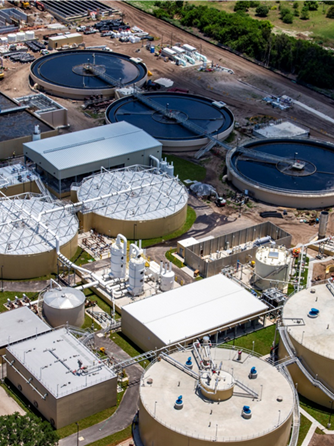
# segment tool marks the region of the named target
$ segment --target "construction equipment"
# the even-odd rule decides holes
[[[30,1],[24,0],[10,0],[10,3],[14,4],[15,6],[20,7],[25,10],[29,9],[31,8]]]
[[[39,1],[32,1],[31,4],[37,8],[37,9],[41,11],[45,11],[45,7],[43,3]]]
[[[0,67],[0,80],[3,80],[5,75],[4,72],[4,68],[2,67]]]

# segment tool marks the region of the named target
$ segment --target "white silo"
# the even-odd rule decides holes
[[[28,30],[30,31],[26,31],[25,34],[25,39],[27,40],[31,40],[35,39],[35,32],[32,30]]]
[[[16,32],[17,40],[18,42],[22,42],[25,41],[25,32],[18,32],[17,34]]]
[[[11,34],[8,34],[8,42],[9,44],[17,42],[17,35],[13,33],[9,33]]]
[[[143,293],[144,289],[145,260],[142,256],[143,250],[135,244],[131,244],[130,247],[129,273],[129,291],[133,296],[137,296]]]
[[[285,246],[274,247],[266,246],[261,246],[257,251],[255,257],[255,281],[257,288],[264,289],[272,287],[274,281],[277,288],[282,289],[285,287],[289,279],[292,256]]]
[[[127,243],[127,239],[122,235],[118,233],[115,243],[112,244],[111,249],[111,267],[110,276],[114,278],[118,278],[123,279],[125,278],[126,270],[126,261]]]
[[[43,300],[43,308],[44,316],[52,327],[68,324],[72,326],[80,327],[84,324],[85,308],[85,296],[81,291],[74,288],[66,287],[60,287],[51,289],[50,289],[44,293]]]
[[[161,266],[160,273],[160,287],[161,291],[169,291],[173,289],[174,285],[175,278],[175,274],[172,270],[172,266],[171,262],[169,262],[169,266],[168,268],[166,263],[165,267],[164,269],[162,264]]]

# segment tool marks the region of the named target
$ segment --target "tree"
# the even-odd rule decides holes
[[[261,5],[256,8],[256,15],[260,17],[267,17],[267,16],[269,12],[269,7],[265,5]]]
[[[291,13],[287,13],[289,14],[285,14],[282,20],[283,20],[284,23],[288,24],[292,24],[293,22],[293,14]]]
[[[247,12],[250,6],[250,1],[237,1],[234,7],[234,11],[236,12],[240,11],[243,12]]]
[[[310,11],[314,11],[318,9],[318,2],[316,1],[304,1],[304,7],[308,9]]]
[[[280,8],[280,17],[284,23],[290,24],[293,23],[293,16],[292,11],[288,8],[284,6],[281,5]]]
[[[305,20],[309,20],[310,16],[309,14],[309,10],[307,8],[303,7],[301,11],[300,18],[300,19]]]
[[[294,9],[299,9],[299,2],[298,1],[294,1],[293,6]]]
[[[331,6],[328,11],[326,15],[327,18],[334,19],[334,6]]]
[[[49,423],[45,421],[43,422],[36,416],[30,413],[28,413],[22,416],[17,412],[13,413],[15,414],[2,416],[0,418],[0,446],[15,446],[19,445],[30,446],[55,446],[58,442],[59,438],[57,433],[53,429]]]
[[[256,7],[260,6],[261,2],[259,1],[250,1],[250,8],[258,8]]]

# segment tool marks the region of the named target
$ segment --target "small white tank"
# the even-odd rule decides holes
[[[171,176],[172,178],[174,175],[174,168],[173,161],[171,164],[167,165],[166,170],[167,175]]]
[[[267,246],[263,246],[257,249],[255,257],[255,273],[258,279],[257,284],[262,290],[273,286],[273,282],[278,281],[275,285],[280,289],[284,288],[285,284],[289,279],[291,260],[291,255],[285,246],[271,247]]]
[[[129,273],[129,291],[133,296],[137,296],[143,293],[144,289],[145,260],[142,256],[142,249],[131,243],[130,248]]]
[[[9,34],[8,35],[8,42],[9,44],[16,43],[17,41],[17,35],[13,33]]]
[[[163,160],[163,158],[160,163],[160,169],[162,172],[166,172],[166,171],[168,164],[167,159]]]
[[[17,40],[18,42],[22,42],[25,41],[25,32],[19,32],[15,35],[17,36]]]
[[[35,39],[35,32],[32,30],[28,31],[26,31],[25,34],[25,40],[31,40]]]
[[[127,240],[122,234],[118,234],[116,241],[112,244],[111,249],[111,269],[110,273],[111,277],[116,278],[124,279],[126,274],[126,258],[127,244]]]
[[[6,37],[0,37],[0,44],[3,45],[7,45],[8,43],[8,38]]]
[[[61,288],[54,288],[45,292],[43,299],[43,311],[47,320],[52,327],[56,327],[67,323],[72,326],[80,327],[84,324],[85,301],[86,297],[81,291],[74,288],[66,287]]]
[[[171,263],[170,261],[169,267],[168,269],[166,264],[165,269],[162,270],[160,278],[161,282],[160,283],[160,287],[161,291],[169,291],[173,289],[174,285],[175,278],[175,274],[172,270]]]

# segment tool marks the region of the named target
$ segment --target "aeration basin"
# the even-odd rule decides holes
[[[195,150],[204,145],[208,142],[207,134],[221,140],[226,139],[233,129],[234,119],[232,112],[225,107],[216,102],[204,97],[189,94],[165,92],[152,92],[142,94],[143,100],[133,95],[122,98],[111,104],[106,111],[106,122],[110,123],[122,121],[128,122],[144,130],[163,144],[164,151],[184,151]],[[159,107],[164,111],[159,111]]]
[[[145,64],[136,61],[125,55],[112,52],[112,53],[99,50],[71,50],[52,54],[39,58],[31,65],[30,74],[32,82],[38,84],[40,89],[52,94],[66,98],[83,99],[87,96],[92,95],[96,95],[113,96],[115,87],[135,85],[141,86],[145,81],[147,76],[147,69]]]
[[[334,148],[332,144],[312,140],[290,139],[271,139],[269,140],[251,142],[242,147],[231,150],[227,156],[228,179],[240,190],[248,190],[255,198],[272,204],[311,209],[332,206],[334,202]]]

